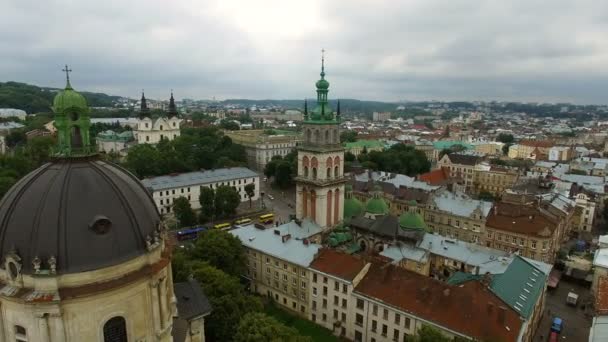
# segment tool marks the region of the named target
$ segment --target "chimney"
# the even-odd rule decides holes
[[[450,291],[450,290],[451,289],[447,288],[443,290],[443,295],[447,297],[448,295],[449,297]]]
[[[303,244],[305,245],[309,245],[309,240],[307,239],[303,239]]]
[[[281,230],[275,229],[274,232],[275,235],[280,235],[281,234],[280,231]]]
[[[283,235],[282,238],[282,242],[284,243],[290,239],[291,238],[291,234],[285,234],[287,235]]]
[[[505,324],[506,308],[502,306],[500,307],[499,308],[498,313],[497,320],[499,324],[503,325]]]
[[[495,216],[498,215],[498,209],[496,203],[493,208],[494,214]]]
[[[491,280],[491,276],[490,272],[486,272],[481,280],[481,282],[485,287],[489,287],[490,285]]]

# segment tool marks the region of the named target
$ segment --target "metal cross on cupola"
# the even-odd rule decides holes
[[[68,84],[70,80],[69,79],[69,73],[72,72],[72,69],[69,69],[68,65],[66,64],[64,69],[61,70],[66,73],[66,77]]]

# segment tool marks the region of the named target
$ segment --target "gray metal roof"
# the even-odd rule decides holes
[[[470,217],[477,208],[485,219],[492,207],[492,202],[477,200],[471,198],[464,194],[457,194],[447,191],[433,196],[433,202],[437,208],[439,210],[463,217]]]
[[[174,291],[177,301],[178,317],[184,319],[189,320],[209,314],[212,310],[212,307],[197,281],[192,279],[188,280],[189,281],[174,284]]]
[[[21,259],[24,274],[34,274],[33,261],[38,257],[41,262],[41,270],[48,270],[51,255],[56,259],[56,272],[62,274],[89,271],[118,264],[147,253],[146,238],[155,234],[160,222],[159,214],[150,195],[135,176],[116,165],[99,160],[87,158],[59,159],[44,165],[24,177],[7,192],[0,203],[0,256],[4,257],[11,252],[16,252]]]
[[[227,168],[211,170],[190,172],[172,175],[167,175],[143,179],[142,183],[148,188],[154,191],[159,190],[178,188],[196,185],[227,181],[237,179],[258,177],[259,175],[255,172],[247,168],[241,167],[235,167],[231,168]]]
[[[297,225],[285,224],[275,228],[263,229],[258,229],[253,225],[249,225],[229,231],[233,235],[237,236],[246,247],[253,249],[303,267],[308,267],[313,260],[320,247],[319,245],[311,243],[305,245],[303,240],[299,240],[296,236],[302,236],[302,232],[298,232],[307,228],[301,228]],[[290,233],[292,238],[286,239],[282,237]],[[280,234],[275,234],[276,230]]]

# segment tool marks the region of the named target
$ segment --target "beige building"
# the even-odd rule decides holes
[[[450,178],[459,179],[463,183],[467,193],[472,191],[474,180],[474,173],[476,165],[481,162],[482,158],[478,156],[469,155],[454,153],[446,154],[437,162],[437,168],[443,168],[449,170],[449,174]]]
[[[514,186],[519,177],[518,169],[489,165],[480,164],[475,167],[473,181],[473,192],[477,194],[483,192],[487,192],[496,197],[500,197],[505,190]]]
[[[501,156],[503,155],[503,151],[502,149],[505,143],[489,141],[491,142],[475,142],[470,145],[473,145],[474,151],[485,155],[496,156]]]
[[[436,161],[435,154],[435,150],[434,146],[430,141],[422,140],[418,140],[414,142],[414,148],[417,150],[423,151],[428,160],[432,162]]]
[[[362,259],[330,249],[322,249],[310,266],[311,278],[310,314],[308,319],[330,330],[336,335],[350,340],[354,340],[353,325],[355,321],[354,309],[355,305],[352,295],[354,289],[368,271],[370,264]]]
[[[485,240],[488,247],[510,252],[517,252],[522,256],[548,263],[554,263],[567,224],[547,211],[541,209],[533,204],[520,204],[499,202],[494,204],[486,223],[486,233]]]
[[[374,121],[386,121],[390,120],[391,116],[391,113],[389,112],[373,112],[372,119]]]
[[[264,130],[242,130],[238,131],[225,131],[224,134],[232,139],[234,143],[244,146],[246,152],[247,160],[249,167],[259,171],[263,171],[267,163],[276,155],[285,156],[294,150],[301,139],[301,137],[298,133],[289,131],[276,131],[277,134],[271,135],[266,134]]]
[[[432,196],[427,205],[425,213],[425,220],[430,230],[444,236],[464,241],[483,244],[485,236],[486,220],[492,206],[491,202],[475,200],[463,194],[457,194],[445,191]]]
[[[547,159],[549,155],[549,151],[552,146],[553,148],[553,143],[549,141],[545,140],[523,140],[516,144],[509,146],[508,157],[514,159],[529,159],[538,160]]]

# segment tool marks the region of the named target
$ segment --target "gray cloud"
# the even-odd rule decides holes
[[[215,97],[276,98],[301,98],[314,96],[314,83],[318,77],[320,47],[327,48],[327,68],[331,97],[389,100],[459,99],[506,100],[593,103],[608,103],[605,95],[608,85],[608,3],[593,1],[539,1],[523,0],[501,1],[364,0],[322,1],[243,0],[163,1],[56,1],[10,0],[3,5],[0,22],[0,80],[14,80],[52,86],[62,86],[61,64],[69,63],[74,71],[74,87],[136,97],[142,87],[152,97],[165,98],[172,87],[178,97],[207,98]]]

